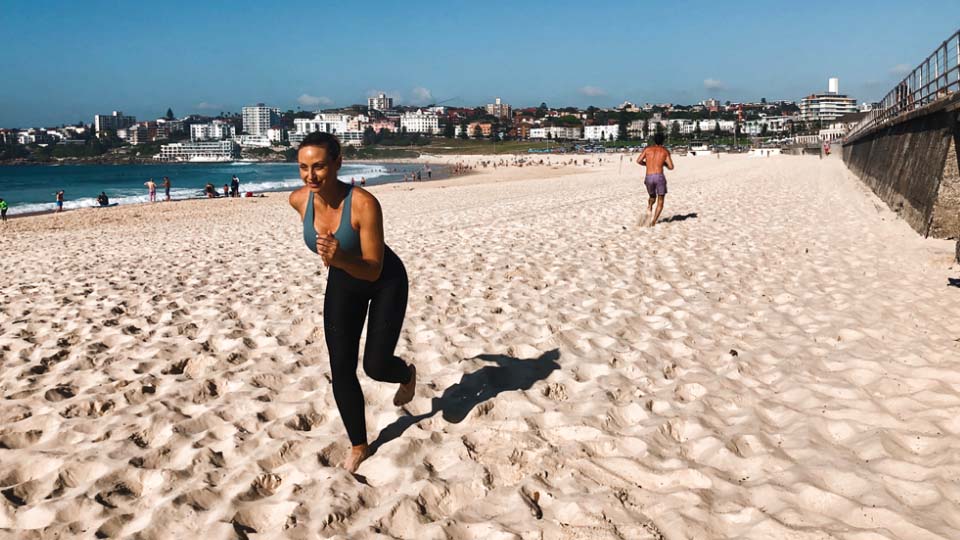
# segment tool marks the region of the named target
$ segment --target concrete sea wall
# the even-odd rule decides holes
[[[957,147],[960,142],[958,118],[960,111],[960,94],[912,112],[887,125],[865,132],[846,142],[843,147],[843,158],[849,169],[864,181],[885,202],[916,230],[921,234],[938,238],[960,238],[960,176]]]

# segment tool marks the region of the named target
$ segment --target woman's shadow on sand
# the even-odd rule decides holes
[[[474,407],[495,397],[502,392],[530,389],[538,381],[545,379],[554,371],[560,368],[558,361],[560,354],[556,348],[535,359],[524,360],[504,355],[481,355],[475,358],[495,364],[485,366],[473,372],[465,374],[459,382],[447,388],[440,397],[432,399],[431,411],[427,413],[402,417],[382,429],[378,437],[371,445],[371,453],[376,453],[380,447],[399,437],[411,426],[440,413],[448,423],[461,423]]]

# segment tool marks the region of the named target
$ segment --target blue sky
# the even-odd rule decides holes
[[[903,69],[917,65],[960,25],[957,0],[839,2],[835,0],[707,2],[695,1],[432,1],[412,2],[369,1],[251,2],[245,1],[85,2],[0,0],[0,36],[4,36],[0,67],[0,127],[23,127],[92,121],[93,114],[121,110],[142,119],[156,118],[171,107],[177,115],[237,111],[244,105],[260,102],[286,109],[307,109],[363,103],[372,92],[385,91],[406,105],[444,101],[457,106],[482,105],[498,95],[511,105],[610,106],[623,101],[693,103],[712,96],[722,100],[795,99],[826,87],[828,76],[839,76],[842,91],[862,101],[878,99],[892,87]]]

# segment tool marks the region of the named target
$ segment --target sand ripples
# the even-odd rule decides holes
[[[298,242],[298,225],[283,199],[193,202],[14,220],[4,232],[0,316],[0,530],[18,538],[93,537],[206,537],[479,538],[953,538],[960,529],[960,374],[960,293],[947,287],[948,247],[917,239],[849,179],[838,161],[785,157],[756,160],[726,158],[714,161],[679,159],[664,215],[678,217],[650,231],[635,226],[644,194],[640,182],[616,177],[616,165],[575,169],[551,179],[547,168],[504,171],[441,188],[378,187],[389,225],[387,240],[404,261],[411,279],[409,310],[397,354],[417,363],[422,383],[406,414],[391,406],[393,388],[366,380],[368,424],[378,452],[360,467],[360,481],[336,467],[348,448],[332,397],[322,330],[323,269]],[[524,182],[485,181],[524,176]]]

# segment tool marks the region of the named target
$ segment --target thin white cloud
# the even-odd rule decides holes
[[[900,63],[890,68],[889,72],[893,75],[901,77],[906,76],[913,69],[907,64]]]
[[[223,105],[219,104],[204,102],[200,102],[194,107],[198,110],[222,110],[224,109]]]
[[[413,103],[424,104],[434,101],[434,99],[430,90],[426,88],[422,87],[415,87],[412,91]]]
[[[304,93],[297,98],[297,102],[302,106],[312,107],[316,106],[325,105],[330,105],[334,102],[330,98],[323,96],[315,96]]]
[[[603,89],[599,87],[593,86],[588,85],[580,88],[578,92],[582,95],[590,97],[602,97],[607,95],[607,92]]]
[[[726,87],[723,82],[716,79],[710,78],[706,78],[703,83],[705,89],[711,91],[722,90]]]

